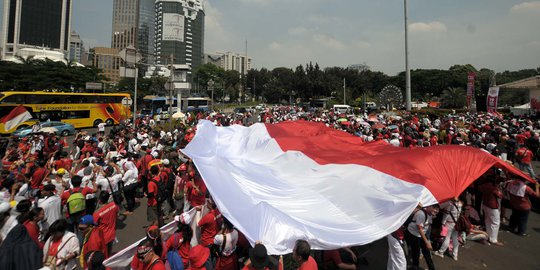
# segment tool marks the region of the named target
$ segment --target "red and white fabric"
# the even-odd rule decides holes
[[[383,237],[396,230],[407,218],[418,203],[426,206],[458,196],[464,189],[492,166],[501,167],[520,177],[530,179],[518,170],[499,159],[475,148],[460,146],[441,146],[411,149],[393,147],[384,142],[363,143],[358,137],[326,127],[322,124],[301,121],[280,123],[275,125],[258,123],[248,128],[243,126],[215,127],[210,121],[201,121],[197,128],[197,134],[183,152],[193,160],[220,210],[247,238],[252,244],[260,239],[271,254],[285,254],[291,252],[297,239],[306,239],[314,249],[333,249],[345,246],[366,244]]]
[[[31,114],[30,114],[24,106],[20,105],[16,107],[15,107],[9,114],[1,118],[0,121],[4,124],[4,128],[6,132],[14,128],[25,121],[26,121],[32,118]]]

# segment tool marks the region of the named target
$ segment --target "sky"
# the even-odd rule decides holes
[[[230,52],[245,54],[247,41],[247,55],[253,57],[253,68],[295,67],[316,61],[321,67],[342,66],[365,63],[373,70],[393,75],[405,69],[404,22],[403,0],[205,0],[205,53]],[[477,68],[489,68],[498,72],[540,67],[540,1],[504,0],[408,0],[409,34],[409,60],[411,69],[446,69],[455,64],[471,64]],[[80,34],[86,46],[110,46],[112,10],[112,0],[74,0],[72,28]]]

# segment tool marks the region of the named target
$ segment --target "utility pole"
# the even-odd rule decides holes
[[[256,93],[255,84],[255,76],[253,79],[253,90],[254,100],[258,100]]]
[[[346,105],[346,80],[344,77],[343,82],[343,92],[344,94],[343,93],[344,97],[343,104]]]
[[[170,54],[169,65],[170,74],[169,79],[169,96],[170,100],[169,107],[169,114],[172,115],[173,95],[174,86],[173,82],[174,70],[173,64],[174,58],[173,54]]]
[[[404,0],[404,7],[405,29],[405,58],[406,80],[406,109],[407,111],[411,111],[411,80],[409,64],[408,37],[408,19],[407,4],[407,0]]]

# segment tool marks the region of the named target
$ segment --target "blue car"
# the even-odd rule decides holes
[[[74,135],[76,131],[73,125],[66,123],[65,123],[58,121],[46,121],[48,122],[43,122],[39,124],[40,126],[40,131],[44,129],[44,131],[50,130],[51,128],[55,129],[56,136],[57,135],[66,136],[70,135]],[[21,138],[29,135],[32,134],[32,127],[27,127],[19,129],[12,133],[13,136]]]

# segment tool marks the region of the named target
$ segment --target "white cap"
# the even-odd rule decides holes
[[[168,159],[163,159],[162,161],[163,165],[169,165],[170,163]]]
[[[152,151],[151,155],[155,158],[157,158],[159,156],[158,152],[154,151]]]

